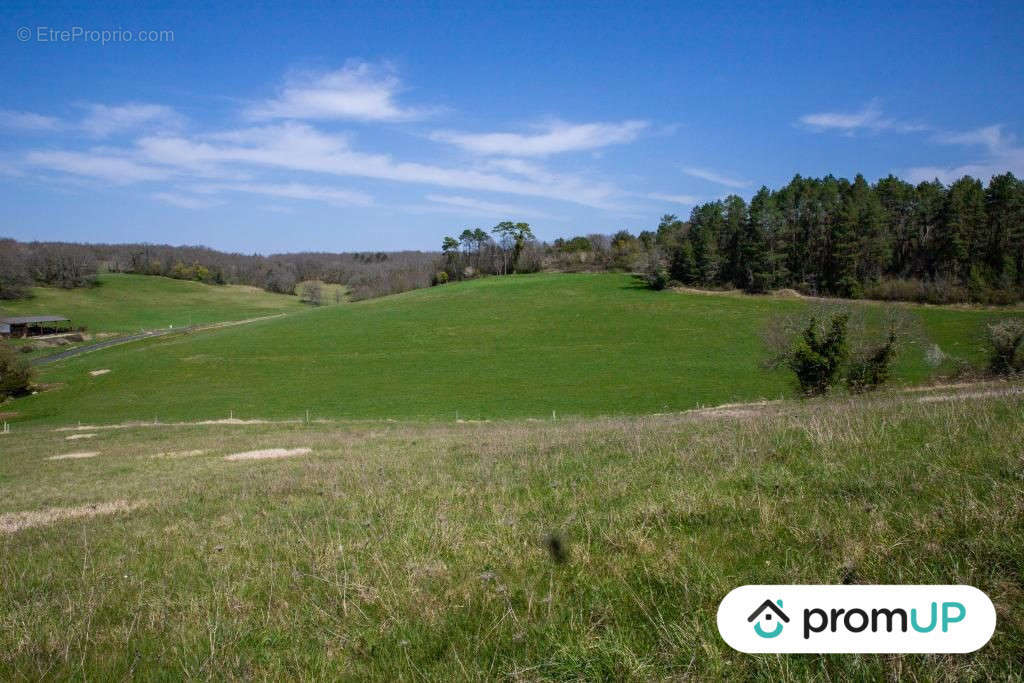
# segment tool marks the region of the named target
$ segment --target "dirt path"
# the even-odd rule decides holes
[[[47,364],[108,347],[145,339],[175,334],[198,332],[245,324],[285,316],[285,312],[236,321],[221,322],[182,328],[151,330],[136,334],[113,338],[63,351],[52,355],[34,359],[31,364],[36,365]]]

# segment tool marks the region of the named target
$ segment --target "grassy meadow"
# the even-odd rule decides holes
[[[647,290],[626,274],[544,274],[480,279],[339,306],[302,307],[291,297],[280,306],[294,314],[236,327],[134,343],[70,359],[42,369],[41,380],[54,388],[11,405],[13,423],[51,423],[194,420],[227,417],[290,418],[369,419],[494,419],[646,414],[793,395],[788,372],[764,370],[760,331],[770,319],[808,307],[808,300]],[[951,357],[983,366],[984,323],[1001,314],[989,310],[906,306],[918,315],[929,342],[914,339],[895,363],[895,384],[920,383],[950,370],[950,361],[935,368],[926,361],[925,347],[932,342]],[[882,304],[861,303],[872,317],[883,315]],[[265,294],[252,300],[277,303],[279,298]],[[255,309],[234,312],[237,317],[253,316]],[[110,369],[104,376],[90,376],[93,369]],[[226,319],[227,310],[211,315]]]
[[[16,426],[0,443],[0,679],[96,679],[510,679],[1006,680],[1024,677],[1024,487],[1024,395],[1017,386],[994,386],[782,403],[661,416],[479,423],[391,423],[386,421],[192,425],[70,430]],[[997,609],[999,623],[989,645],[969,655],[744,655],[731,650],[716,634],[715,611],[724,594],[746,583],[843,583],[968,583],[988,593]],[[267,448],[309,448],[309,453],[281,459],[226,461],[225,455]],[[94,452],[94,457],[50,460],[74,452]]]
[[[269,293],[255,287],[236,285],[209,285],[198,282],[151,276],[124,274],[99,274],[96,286],[74,289],[33,287],[29,299],[0,302],[0,317],[57,314],[69,317],[75,327],[83,326],[90,332],[104,332],[128,334],[146,330],[221,322],[301,310],[305,307],[296,297]]]

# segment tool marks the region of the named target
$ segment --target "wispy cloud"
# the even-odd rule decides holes
[[[291,182],[289,183],[240,183],[220,184],[200,186],[198,190],[205,192],[238,192],[256,194],[278,198],[321,201],[331,205],[342,207],[358,206],[363,207],[372,205],[374,201],[372,196],[364,192],[333,187]]]
[[[141,129],[176,130],[183,126],[184,118],[171,108],[163,105],[142,103],[129,103],[121,105],[111,106],[100,104],[86,104],[87,114],[78,126],[95,137],[106,137],[114,133],[126,131],[136,131]]]
[[[191,196],[170,192],[157,192],[150,195],[153,199],[181,208],[197,210],[209,208],[223,204],[223,202],[215,199]]]
[[[1013,146],[1014,140],[1013,136],[1005,133],[1002,124],[997,124],[971,130],[958,132],[940,132],[935,137],[935,141],[942,144],[972,146],[983,146],[996,153]]]
[[[837,131],[847,134],[852,134],[860,130],[880,131],[885,130],[894,130],[900,132],[916,132],[929,130],[929,126],[901,122],[885,117],[878,100],[872,100],[859,111],[851,112],[826,112],[807,114],[799,117],[799,123],[806,127],[819,132],[828,131]]]
[[[55,117],[42,115],[30,112],[7,110],[0,110],[0,128],[28,131],[56,131],[62,127],[61,121]]]
[[[302,120],[318,120],[341,119],[365,121],[405,121],[420,118],[429,113],[428,110],[401,106],[395,99],[401,88],[401,82],[392,66],[372,64],[368,62],[350,60],[341,69],[325,73],[299,73],[289,77],[277,97],[251,106],[245,114],[253,120],[293,119]]]
[[[687,175],[732,188],[746,188],[750,186],[752,182],[728,176],[708,169],[693,167],[685,167],[681,170]]]
[[[171,170],[145,164],[133,159],[98,150],[87,152],[63,151],[37,151],[26,153],[25,160],[29,165],[102,180],[119,185],[139,182],[163,180],[170,178],[173,174]]]
[[[237,170],[238,166],[275,168],[421,184],[552,198],[592,206],[606,206],[616,189],[608,184],[588,182],[577,177],[550,173],[535,165],[509,164],[502,173],[472,168],[459,168],[396,160],[387,154],[366,153],[351,148],[347,137],[325,133],[302,123],[288,122],[258,128],[235,131],[195,139],[178,136],[146,137],[138,141],[139,155],[150,163],[188,168],[211,166],[225,170]]]
[[[699,202],[701,199],[693,195],[650,193],[646,195],[650,199],[683,205],[693,205]]]
[[[503,132],[473,133],[443,130],[433,132],[430,139],[451,144],[477,154],[537,157],[567,152],[590,150],[633,141],[650,125],[647,121],[631,120],[615,123],[591,123],[573,124],[556,120],[543,125],[537,133],[515,133]]]
[[[1006,132],[1001,124],[997,124],[960,132],[942,132],[936,135],[934,140],[941,144],[983,148],[985,154],[979,158],[963,164],[950,166],[921,166],[908,169],[904,173],[911,182],[929,181],[938,179],[946,184],[966,175],[985,180],[995,175],[1011,172],[1019,176],[1024,174],[1024,147],[1019,144],[1015,136]]]
[[[518,217],[534,219],[539,218],[550,218],[550,214],[528,207],[487,201],[469,197],[454,195],[427,194],[424,199],[443,206],[437,207],[456,212],[465,212],[493,217],[496,220],[513,217]]]

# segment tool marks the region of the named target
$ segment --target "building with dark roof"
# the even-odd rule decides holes
[[[70,319],[62,316],[36,316],[4,317],[0,318],[0,336],[15,337],[23,337],[67,331],[70,327]]]

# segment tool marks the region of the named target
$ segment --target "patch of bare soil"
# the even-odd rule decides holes
[[[83,459],[95,457],[99,455],[99,452],[73,452],[75,453],[70,453],[52,456],[48,457],[47,460]]]
[[[676,292],[692,294],[709,295],[733,295],[742,294],[742,290],[734,289],[721,289],[717,290],[711,289],[702,289],[682,286],[671,287],[671,291]]]
[[[49,508],[42,510],[0,514],[0,533],[14,533],[28,528],[46,525],[59,521],[71,519],[85,518],[135,510],[146,505],[146,501],[131,502],[124,500],[117,500],[109,502],[92,504],[75,507],[59,507]]]
[[[986,386],[990,382],[978,381],[964,381],[962,382],[928,384],[916,386],[905,387],[898,389],[898,393],[915,393],[944,390],[954,390],[966,388]]]
[[[65,437],[65,440],[71,441],[73,440],[88,439],[96,437],[98,435],[95,433],[80,433],[71,435]]]
[[[112,430],[151,427],[175,427],[201,425],[251,425],[274,424],[289,424],[302,423],[301,419],[283,420],[272,420],[256,419],[244,420],[236,418],[189,422],[131,422],[103,425],[79,425],[54,428],[55,432],[79,431]]]
[[[225,460],[230,461],[268,459],[275,459],[302,455],[310,453],[312,449],[308,448],[297,448],[291,449],[275,448],[273,449],[267,449],[250,451],[237,453],[225,456]]]
[[[1004,389],[996,389],[984,391],[968,392],[924,396],[917,399],[919,403],[928,403],[985,398],[1008,396],[1020,394],[1024,394],[1024,388],[1016,387],[1012,387]]]
[[[152,455],[153,458],[177,458],[190,457],[202,455],[208,452],[207,450],[198,449],[194,450],[187,450],[163,452]]]
[[[758,402],[725,404],[717,406],[686,411],[686,414],[709,418],[732,418],[737,419],[742,418],[753,417],[764,414],[773,405],[778,401],[760,401]]]

